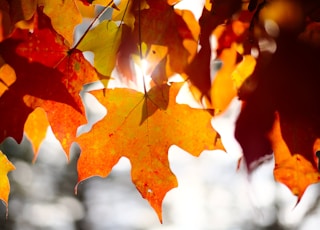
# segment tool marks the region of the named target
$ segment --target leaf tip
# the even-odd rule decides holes
[[[6,219],[8,216],[8,201],[10,190],[10,184],[7,175],[7,173],[11,171],[16,169],[14,165],[10,162],[5,154],[4,155],[0,149],[0,198],[4,203],[6,207]]]

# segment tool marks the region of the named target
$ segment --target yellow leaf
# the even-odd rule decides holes
[[[116,61],[116,54],[121,41],[122,27],[118,27],[115,22],[111,21],[103,21],[96,27],[88,32],[77,48],[82,51],[91,51],[95,54],[94,59],[94,66],[101,75],[108,77],[110,77],[111,73],[114,68]]]
[[[212,107],[217,111],[224,111],[227,107],[231,101],[237,94],[236,88],[235,88],[233,79],[232,79],[231,75],[235,68],[236,64],[236,58],[237,54],[236,49],[236,44],[234,43],[231,47],[223,50],[219,58],[222,62],[222,67],[218,71],[214,77],[211,89],[211,97]]]
[[[37,107],[33,112],[29,114],[28,118],[24,126],[24,131],[31,142],[34,154],[34,162],[37,157],[39,147],[46,135],[49,124],[46,113],[43,108]]]

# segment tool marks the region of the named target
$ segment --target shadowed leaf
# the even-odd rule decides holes
[[[149,7],[145,8],[138,8],[138,1],[134,1],[133,5],[129,10],[130,13],[134,15],[135,21],[133,30],[128,29],[123,31],[122,42],[120,46],[118,57],[117,68],[124,78],[131,80],[136,79],[130,67],[130,62],[132,55],[140,56],[139,47],[144,44],[147,48],[147,56],[151,52],[157,55],[159,51],[158,62],[165,58],[167,64],[160,66],[166,70],[162,72],[167,74],[166,79],[174,73],[182,73],[187,65],[195,55],[197,48],[197,41],[200,31],[199,26],[193,15],[190,11],[175,9],[164,0],[158,1],[147,1]],[[160,82],[161,80],[154,79],[155,82]],[[142,58],[146,58],[144,55]]]

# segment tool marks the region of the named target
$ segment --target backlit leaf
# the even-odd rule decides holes
[[[119,88],[102,90],[93,92],[97,99],[108,109],[108,113],[104,119],[95,124],[92,130],[88,133],[82,135],[78,138],[78,142],[82,150],[78,163],[78,170],[79,182],[93,176],[99,176],[104,177],[108,176],[113,166],[118,162],[121,157],[126,157],[130,160],[132,167],[132,180],[135,185],[143,197],[148,200],[157,213],[161,221],[162,219],[162,202],[164,197],[168,191],[177,186],[177,181],[170,169],[168,159],[168,150],[171,145],[177,145],[197,157],[203,150],[208,149],[222,148],[221,145],[215,147],[214,142],[217,136],[211,125],[211,116],[209,112],[204,110],[193,109],[186,105],[176,104],[175,99],[180,87],[177,83],[171,86],[163,85],[145,95],[139,92],[129,89],[123,89]],[[165,96],[165,91],[169,91],[168,98],[160,96],[162,91]],[[149,112],[154,114],[150,116],[145,117]],[[167,109],[162,107],[167,103]]]
[[[99,73],[106,77],[110,77],[111,73],[115,66],[116,62],[116,54],[118,50],[120,43],[122,27],[118,27],[115,22],[111,21],[103,21],[96,27],[88,32],[77,48],[83,51],[92,51],[94,54],[94,65]]]
[[[140,9],[133,6],[131,7],[130,11],[135,17],[135,22],[133,31],[129,30],[123,31],[122,43],[119,50],[117,67],[120,73],[126,78],[130,80],[134,79],[134,74],[130,68],[131,55],[140,56],[140,52],[139,47],[144,43],[147,47],[148,52],[158,52],[151,47],[167,47],[168,52],[166,56],[166,64],[162,67],[167,69],[163,73],[182,73],[195,54],[197,47],[197,41],[200,29],[193,15],[190,11],[182,10],[177,10],[167,4],[167,1],[163,0],[159,1],[147,1],[149,7],[145,9]]]

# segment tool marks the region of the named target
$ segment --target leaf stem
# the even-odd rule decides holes
[[[72,50],[76,49],[82,41],[86,35],[93,26],[94,24],[106,11],[114,2],[115,1],[111,0],[104,8],[94,19],[88,27],[81,37],[78,41],[69,52],[72,52]]]
[[[147,96],[147,92],[145,78],[145,74],[143,69],[142,68],[141,63],[143,59],[142,48],[142,40],[141,23],[141,0],[139,0],[138,17],[139,22],[138,23],[138,32],[139,48],[140,63],[141,73],[142,71],[143,82],[143,86],[145,95]]]
[[[64,59],[72,54],[73,51],[77,48],[84,38],[89,31],[93,26],[96,21],[103,15],[110,6],[114,3],[113,0],[111,0],[104,8],[94,19],[91,23],[78,41],[72,48],[67,51],[67,55],[65,56],[53,67],[54,69],[61,64]]]

